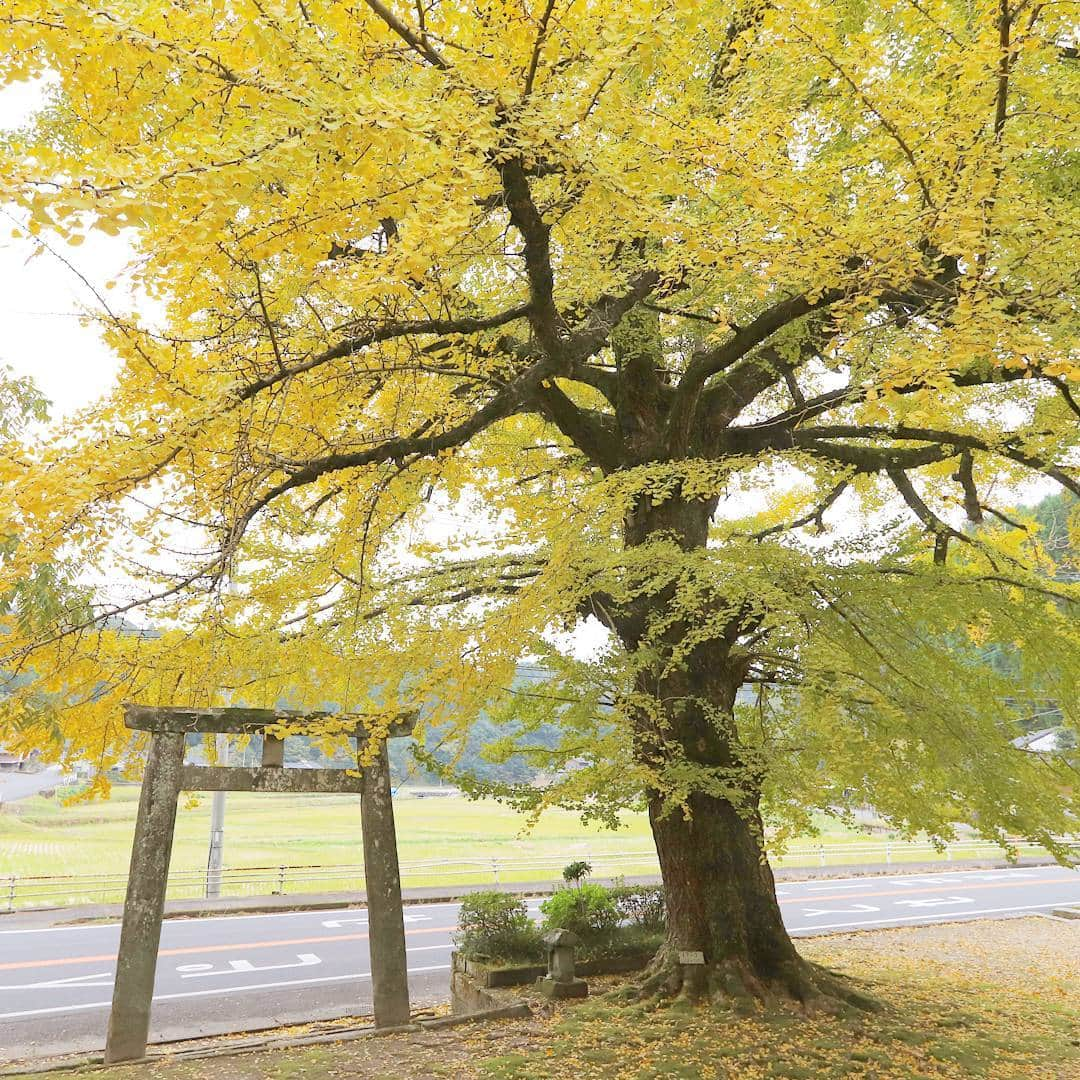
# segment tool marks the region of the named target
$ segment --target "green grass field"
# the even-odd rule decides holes
[[[616,832],[584,826],[574,813],[552,810],[526,835],[524,817],[493,801],[473,802],[457,797],[427,798],[406,797],[395,800],[401,864],[462,860],[475,864],[405,873],[405,885],[436,884],[449,880],[492,881],[491,861],[551,858],[557,863],[592,853],[650,851],[652,847],[645,816],[630,815],[625,828]],[[109,801],[64,805],[60,800],[37,797],[8,805],[0,815],[0,876],[126,874],[139,790],[118,786]],[[355,865],[361,862],[360,805],[357,796],[301,796],[231,793],[227,797],[225,860],[227,866]],[[180,803],[172,861],[173,871],[201,871],[206,866],[210,797]],[[289,890],[357,887],[359,883],[335,879],[317,883],[289,882]],[[653,868],[648,859],[640,868],[629,866],[627,872],[648,872]],[[514,880],[514,872],[500,873],[501,880]],[[526,871],[518,880],[537,876]]]
[[[469,801],[461,797],[417,798],[413,795],[395,799],[400,856],[405,886],[501,881],[553,880],[563,864],[577,858],[594,858],[597,875],[654,873],[657,869],[645,815],[627,815],[625,827],[615,832],[583,824],[574,812],[548,811],[531,832],[525,832],[525,818],[495,801]],[[135,787],[117,787],[108,801],[65,805],[61,799],[32,798],[6,806],[0,814],[0,911],[8,904],[5,878],[64,875],[125,875],[128,866],[138,794]],[[227,805],[225,856],[226,867],[355,866],[361,862],[359,799],[354,796],[306,796],[229,793]],[[181,803],[173,852],[173,897],[201,895],[209,829],[210,798],[205,796]],[[855,846],[882,843],[884,838],[861,835],[822,815],[818,823],[823,834],[806,840],[806,847],[824,844],[830,864],[860,861]],[[19,882],[15,906],[121,900],[121,880],[105,885],[30,895],[32,886]],[[285,892],[335,891],[362,887],[356,875],[286,873]],[[251,881],[226,883],[225,894],[264,894],[279,890],[278,873],[272,869]],[[897,862],[931,857],[896,848],[893,856]],[[596,855],[644,853],[641,858],[605,862]],[[822,861],[816,854],[786,859],[781,865]]]

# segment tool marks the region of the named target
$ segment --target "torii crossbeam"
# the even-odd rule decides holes
[[[346,729],[354,719],[358,754],[369,737],[361,716],[236,707],[199,709],[126,705],[125,726],[151,734],[133,843],[104,1061],[128,1061],[145,1056],[155,974],[178,800],[181,790],[329,793],[351,792],[360,794],[369,944],[375,1023],[379,1028],[407,1023],[410,1013],[400,879],[386,740],[382,741],[372,761],[352,775],[345,769],[285,769],[283,739],[268,734],[266,730],[286,726],[292,734],[307,734],[313,721],[330,720]],[[208,734],[263,735],[262,761],[259,768],[184,765],[185,736],[190,733]],[[412,734],[414,717],[392,723],[386,738]]]

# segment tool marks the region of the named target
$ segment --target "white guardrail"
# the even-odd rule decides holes
[[[585,860],[591,864],[593,877],[604,878],[658,874],[656,851],[597,852],[577,850],[561,854],[401,863],[403,886],[472,885],[558,881],[566,861]],[[219,871],[173,870],[169,877],[168,896],[174,899],[206,897],[212,877],[219,896],[258,896],[318,892],[356,891],[364,887],[364,870],[361,864],[341,865],[288,865],[225,868]],[[820,845],[794,848],[769,856],[773,867],[844,865],[922,861],[945,861],[1002,856],[1002,846],[985,840],[964,840],[939,848],[929,842],[907,841]],[[47,876],[0,875],[0,911],[64,907],[82,904],[122,902],[127,882],[126,874]],[[1009,854],[1014,856],[1046,854],[1042,847],[1020,840],[1009,841]]]

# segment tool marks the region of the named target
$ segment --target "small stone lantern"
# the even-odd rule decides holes
[[[585,981],[575,977],[574,948],[580,944],[579,938],[572,932],[562,929],[555,929],[545,934],[543,939],[547,949],[548,975],[537,980],[537,986],[541,993],[552,999],[587,997],[588,987]]]

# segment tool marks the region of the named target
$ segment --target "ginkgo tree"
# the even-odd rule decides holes
[[[5,531],[29,538],[3,563],[6,576],[70,553],[114,586],[112,606],[4,638],[7,665],[30,664],[65,702],[64,753],[110,763],[128,751],[118,703],[337,703],[365,715],[376,736],[396,711],[421,707],[430,725],[458,725],[514,700],[520,739],[543,720],[562,725],[553,783],[538,798],[608,818],[638,798],[646,801],[668,896],[668,937],[645,984],[658,992],[783,995],[810,1002],[848,994],[834,977],[801,961],[784,928],[764,850],[766,821],[784,838],[821,810],[869,801],[900,828],[946,840],[963,821],[996,840],[1026,835],[1065,857],[1059,837],[1076,829],[1077,781],[1066,762],[1014,749],[1017,701],[1050,699],[1077,726],[1078,586],[1053,579],[1037,534],[1009,509],[1053,488],[1080,493],[1077,315],[1080,167],[1074,140],[1080,93],[1075,6],[1014,0],[772,0],[768,2],[552,0],[98,0],[9,0],[2,11],[4,80],[40,79],[48,104],[2,147],[3,192],[38,242],[78,244],[91,228],[131,238],[134,282],[162,314],[140,318],[101,301],[102,331],[122,363],[116,387],[41,445],[9,447],[3,463]],[[525,692],[512,684],[516,662],[540,656],[551,678]],[[1019,657],[1006,677],[984,660],[998,646]],[[110,630],[135,610],[154,635]]]

